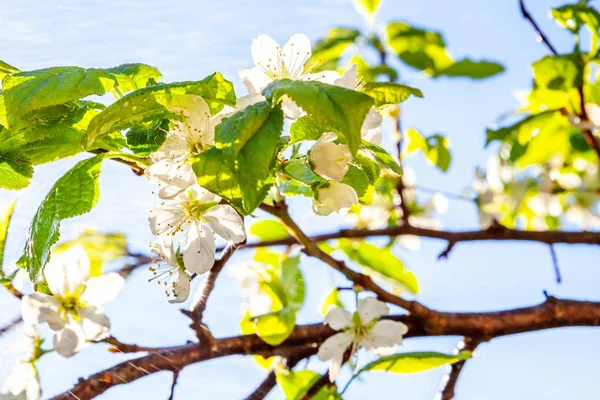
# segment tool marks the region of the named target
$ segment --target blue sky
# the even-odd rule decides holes
[[[246,93],[237,76],[238,69],[251,66],[250,46],[252,38],[264,32],[283,44],[293,33],[305,33],[314,41],[334,26],[355,26],[366,28],[361,16],[354,11],[349,0],[259,1],[115,1],[32,1],[4,0],[0,20],[0,58],[24,70],[60,65],[108,67],[128,62],[142,62],[158,67],[167,81],[200,79],[217,70],[235,83],[239,94]],[[406,160],[417,173],[419,185],[459,193],[470,184],[475,166],[484,165],[490,151],[483,151],[485,127],[493,126],[498,117],[517,108],[514,91],[527,88],[531,81],[530,63],[546,54],[546,49],[536,41],[531,27],[521,18],[516,1],[468,0],[450,2],[441,0],[409,1],[384,0],[378,23],[400,20],[443,31],[453,56],[500,60],[508,70],[498,77],[476,83],[462,78],[433,80],[401,67],[402,80],[423,90],[426,99],[411,99],[403,105],[403,126],[418,128],[423,134],[444,133],[452,142],[453,163],[448,173],[442,175],[418,156]],[[436,260],[445,243],[425,239],[419,252],[396,251],[419,278],[422,290],[418,300],[431,307],[451,311],[484,311],[531,305],[543,301],[543,289],[559,297],[598,300],[598,248],[587,246],[556,246],[564,283],[556,285],[547,246],[528,243],[474,243],[457,245],[446,262]],[[476,357],[468,365],[458,386],[458,399],[544,399],[589,398],[595,393],[600,354],[600,330],[589,328],[565,328],[498,339],[481,346]],[[63,223],[62,238],[71,238],[88,225],[104,232],[126,232],[133,250],[145,250],[152,237],[147,224],[147,211],[158,201],[151,193],[154,187],[115,163],[107,162],[102,171],[100,204],[89,214]],[[147,282],[147,270],[136,271],[117,300],[106,307],[113,324],[113,334],[121,340],[151,346],[177,345],[194,338],[185,318],[166,301],[161,290]],[[238,399],[250,393],[266,374],[248,357],[229,357],[194,365],[182,371],[175,398]],[[112,365],[126,357],[108,353],[104,345],[94,345],[67,361],[56,354],[44,357],[39,365],[45,397],[65,391],[79,378]],[[361,399],[376,389],[379,398],[433,399],[444,371],[440,369],[425,373],[406,376],[375,374],[364,377],[347,391],[347,399]],[[30,187],[18,194],[19,200],[8,243],[6,263],[13,263],[19,257],[33,213],[51,186],[77,159],[70,159],[39,167]],[[242,301],[238,283],[224,272],[205,315],[216,336],[237,335]],[[299,317],[300,324],[321,320],[316,308],[332,280],[339,281],[321,262],[304,258],[301,265],[307,281],[308,299]],[[168,395],[171,375],[165,372],[107,391],[101,399],[165,399]],[[569,36],[548,19],[548,8],[563,4],[556,1],[529,1],[531,10],[560,51],[570,50]],[[466,201],[452,201],[449,212],[441,219],[448,230],[477,227],[476,208]],[[314,220],[306,201],[294,202],[293,211],[306,230],[313,233],[337,229],[344,221],[336,218]],[[403,351],[425,350],[451,351],[459,338],[407,339]],[[0,382],[8,375],[18,337],[18,331],[0,337]],[[18,314],[18,302],[0,292],[0,325]],[[0,206],[17,197],[16,193],[1,191]],[[240,252],[231,263],[245,263],[252,253]],[[310,367],[323,372],[327,365],[311,361]],[[269,399],[282,399],[282,393],[274,390]]]

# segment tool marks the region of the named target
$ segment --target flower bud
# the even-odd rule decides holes
[[[322,135],[312,148],[309,158],[315,173],[329,180],[340,182],[343,178],[349,168],[349,163],[353,158],[347,145],[333,143],[337,138],[336,133],[328,132]]]
[[[319,215],[328,215],[334,211],[341,214],[345,214],[348,212],[352,205],[358,203],[358,198],[356,193],[352,187],[345,184],[332,181],[327,188],[325,187],[318,190],[317,197],[313,202],[313,211]]]

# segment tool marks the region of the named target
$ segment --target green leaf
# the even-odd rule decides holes
[[[154,81],[159,80],[163,75],[155,68],[145,64],[133,63],[135,64],[125,64],[112,68],[104,69],[104,71],[112,75],[116,79],[119,89],[124,92],[127,92],[142,88],[149,86],[148,83]]]
[[[418,293],[419,287],[417,279],[413,272],[407,269],[404,265],[401,260],[396,257],[389,248],[380,248],[365,241],[364,240],[357,244],[345,240],[340,242],[340,249],[347,254],[349,258],[361,265],[382,275],[395,281],[413,293]]]
[[[360,36],[360,32],[358,30],[346,28],[332,28],[326,37],[320,40],[313,46],[312,55],[306,65],[313,66],[311,70],[313,72],[317,72],[322,70],[335,68],[344,51],[350,46],[355,43],[356,39]]]
[[[352,162],[352,164],[356,165],[361,171],[365,173],[368,178],[368,182],[372,185],[381,177],[381,170],[378,163],[376,163],[369,155],[365,155],[365,151],[362,150],[357,153]]]
[[[382,65],[372,66],[367,63],[365,59],[358,55],[352,57],[349,63],[350,65],[355,64],[357,67],[359,77],[362,81],[367,82],[374,82],[378,80],[379,76],[384,75],[390,81],[394,81],[398,80],[398,75],[397,71],[393,68],[387,65]]]
[[[280,299],[285,306],[290,307],[296,311],[300,309],[305,299],[305,285],[303,277],[299,267],[299,256],[294,257],[287,257],[281,262],[279,278],[285,294],[286,299]]]
[[[181,118],[174,105],[181,106],[178,102],[183,95],[195,95],[200,96],[208,103],[211,113],[215,114],[222,109],[224,105],[235,106],[236,98],[232,83],[224,79],[220,73],[215,73],[200,81],[161,84],[139,89],[123,97],[108,107],[91,121],[88,130],[87,143],[89,147],[97,137],[110,132],[130,128],[145,122],[169,119],[176,119]]]
[[[534,83],[535,88],[539,88],[562,91],[566,91],[580,86],[583,82],[583,72],[579,65],[576,57],[572,55],[565,55],[561,56],[546,56],[532,64]]]
[[[126,137],[127,146],[134,153],[141,156],[146,156],[158,150],[166,139],[167,133],[169,129],[169,119],[159,120],[148,126],[134,126],[127,132]]]
[[[16,203],[15,199],[9,206],[4,209],[0,215],[0,277],[4,276],[3,268],[4,253],[6,241],[7,236],[10,223]]]
[[[317,373],[310,370],[290,371],[280,368],[275,370],[276,380],[283,390],[286,400],[300,400],[316,382],[321,376]],[[311,398],[314,400],[332,400],[341,399],[335,388],[331,388],[326,385],[318,391],[318,393]]]
[[[407,153],[409,154],[414,151],[419,150],[425,155],[430,162],[444,172],[446,172],[449,167],[451,160],[451,154],[449,150],[450,144],[448,139],[441,135],[433,135],[425,138],[417,131],[413,129],[409,129],[407,132],[407,136],[409,140],[409,144],[407,148]]]
[[[374,14],[377,10],[380,4],[380,0],[355,0],[355,5],[356,3],[359,8],[359,10],[365,10],[363,11],[370,15]]]
[[[419,352],[395,354],[382,357],[368,364],[361,369],[359,373],[365,371],[380,371],[404,374],[416,373],[425,371],[454,363],[471,358],[471,352],[467,351],[462,351],[456,355],[449,355],[433,352]]]
[[[33,174],[33,168],[30,161],[24,158],[17,152],[12,152],[0,153],[0,188],[12,190],[19,190],[28,186]]]
[[[42,271],[49,259],[51,246],[58,242],[60,225],[62,220],[80,215],[89,212],[94,207],[98,200],[100,192],[99,183],[100,168],[102,160],[108,155],[98,155],[79,162],[57,181],[41,204],[32,221],[23,255],[18,263],[22,267],[27,269],[31,280],[37,286],[43,280]]]
[[[294,329],[296,320],[296,311],[291,308],[284,308],[278,311],[259,316],[254,318],[256,333],[262,340],[271,345],[275,346],[280,344],[287,339]]]
[[[254,235],[263,241],[270,241],[282,239],[289,237],[289,234],[286,229],[282,223],[276,220],[261,220],[251,225],[249,229],[250,234]]]
[[[7,75],[12,73],[19,72],[19,69],[1,60],[0,61],[0,81]]]
[[[323,300],[320,306],[320,312],[322,315],[326,315],[331,305],[332,306],[337,306],[343,309],[343,304],[339,295],[339,291],[334,288],[327,295]]]
[[[354,164],[350,164],[347,172],[342,179],[342,183],[346,184],[350,186],[354,189],[356,193],[359,198],[363,197],[367,192],[370,182],[369,176],[364,172],[361,168]]]
[[[325,125],[320,121],[311,116],[307,115],[298,119],[290,125],[290,130],[291,144],[303,141],[310,141],[317,140],[326,132],[332,131],[334,128]]]
[[[361,140],[361,144],[368,154],[370,155],[383,166],[392,172],[398,175],[402,175],[402,169],[392,156],[384,149],[365,140]]]
[[[20,72],[5,76],[2,81],[8,123],[11,128],[29,124],[27,120],[32,112],[67,103],[92,95],[103,95],[115,85],[116,81],[114,77],[102,70],[96,69],[86,69],[78,67],[53,67],[40,70]]]
[[[258,207],[267,194],[275,179],[275,165],[280,135],[283,128],[283,113],[279,107],[271,108],[267,101],[249,106],[226,119],[217,126],[215,138],[216,147],[222,150],[223,155],[229,166],[235,173],[242,195],[242,206],[245,214],[250,214]]]
[[[367,82],[363,88],[363,92],[373,98],[377,107],[389,104],[397,104],[402,102],[412,95],[423,99],[423,93],[418,89],[408,86],[390,82]]]
[[[598,40],[600,24],[600,13],[592,7],[589,7],[586,2],[581,1],[571,5],[567,5],[552,9],[551,14],[560,25],[574,33],[579,33],[581,27],[585,25],[589,28],[591,34],[591,38],[589,58],[594,58],[598,51]]]
[[[75,239],[56,246],[51,250],[55,254],[59,254],[74,246],[82,246],[86,252],[90,261],[90,276],[99,276],[103,272],[102,267],[105,262],[116,260],[127,255],[127,242],[123,234],[116,233],[102,234],[90,229],[86,229]]]
[[[273,81],[262,93],[271,103],[279,103],[284,96],[288,96],[317,121],[333,128],[333,131],[337,133],[339,138],[347,143],[353,155],[357,152],[361,138],[361,127],[367,113],[373,105],[372,98],[362,93],[340,87],[313,81],[294,81],[287,79]]]
[[[436,73],[436,76],[461,77],[468,77],[474,79],[484,79],[501,73],[505,70],[503,65],[495,62],[487,61],[473,61],[469,58],[465,58],[442,70]]]
[[[228,200],[241,213],[245,212],[243,207],[242,194],[237,178],[235,174],[224,157],[221,150],[213,147],[191,158],[190,162],[198,180],[199,185],[216,194]]]
[[[445,76],[450,77],[467,77],[475,79],[487,78],[503,71],[504,67],[497,63],[489,61],[473,61],[469,58],[465,58],[457,62],[448,54],[445,41],[440,33],[410,26],[404,22],[391,22],[386,29],[388,42],[390,46],[403,62],[414,68],[421,70],[433,77]]]
[[[299,181],[308,186],[311,186],[316,183],[323,183],[327,181],[316,174],[309,168],[307,164],[307,160],[306,156],[298,156],[292,158],[281,165],[281,168],[283,172],[290,177]]]
[[[404,22],[391,22],[386,29],[388,42],[390,46],[403,62],[414,68],[424,71],[433,76],[438,72],[449,67],[455,63],[446,50],[446,45],[441,33],[435,32],[413,27]]]

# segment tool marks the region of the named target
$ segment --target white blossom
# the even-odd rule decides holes
[[[34,364],[38,347],[40,342],[39,334],[35,326],[27,325],[24,333],[25,345],[25,354],[27,355],[14,366],[0,393],[0,400],[13,400],[20,399],[39,400],[41,395],[39,376],[36,368]]]
[[[322,361],[331,360],[331,365],[329,371],[329,378],[333,383],[339,372],[342,364],[345,351],[350,347],[353,355],[360,347],[364,347],[379,354],[389,354],[393,346],[402,343],[402,337],[408,332],[408,327],[404,323],[388,320],[379,320],[381,316],[389,312],[389,306],[373,297],[368,297],[358,301],[358,310],[353,314],[337,306],[330,306],[324,322],[334,330],[343,331],[330,337],[323,342],[318,351],[318,358]]]
[[[281,49],[275,40],[266,35],[261,35],[252,41],[251,52],[255,67],[250,69],[240,69],[240,77],[247,88],[250,95],[258,95],[260,100],[265,100],[260,93],[272,81],[280,79],[303,80],[307,81],[314,80],[325,82],[334,78],[339,74],[332,71],[326,71],[315,74],[308,73],[305,68],[305,64],[311,56],[311,46],[309,38],[302,34],[294,34]],[[304,114],[303,110],[292,100],[285,96],[282,101],[282,108],[286,117],[295,120]]]
[[[150,281],[156,280],[159,284],[161,283],[166,286],[165,291],[168,297],[174,297],[168,301],[171,303],[180,303],[186,301],[190,293],[190,276],[185,272],[185,267],[178,262],[176,253],[173,247],[173,242],[171,237],[161,237],[158,242],[151,247],[151,251],[156,254],[158,258],[154,260],[156,266],[149,267],[154,276]]]
[[[318,190],[316,199],[313,200],[313,211],[319,215],[328,215],[334,211],[340,214],[345,215],[349,211],[353,204],[358,203],[358,198],[356,193],[351,186],[333,181],[329,181],[329,186],[321,188]]]
[[[118,273],[110,273],[99,276],[89,277],[89,259],[84,249],[79,246],[75,246],[60,254],[53,254],[45,268],[44,273],[49,288],[53,295],[34,293],[23,298],[22,305],[22,315],[25,323],[34,325],[40,323],[47,322],[50,328],[55,331],[54,348],[57,352],[65,357],[71,357],[85,346],[87,341],[96,341],[107,337],[110,325],[102,307],[104,303],[114,300],[124,284],[123,278]]]
[[[195,184],[180,193],[169,203],[164,203],[151,210],[149,219],[151,231],[156,235],[173,235],[179,232],[184,232],[186,237],[183,253],[183,260],[186,269],[193,273],[202,274],[210,270],[215,261],[215,241],[213,231],[217,234],[230,242],[238,243],[246,239],[246,235],[243,220],[233,207],[226,205],[220,205],[221,198]]]
[[[336,133],[328,132],[322,135],[313,146],[309,155],[309,159],[312,165],[314,172],[323,177],[337,182],[341,182],[345,174],[347,173],[352,156],[348,146],[344,144],[336,144],[337,137]]]

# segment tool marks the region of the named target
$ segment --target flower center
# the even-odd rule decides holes
[[[185,208],[188,215],[194,219],[200,220],[205,211],[217,205],[217,202],[202,202],[198,200],[192,200],[187,204]]]

